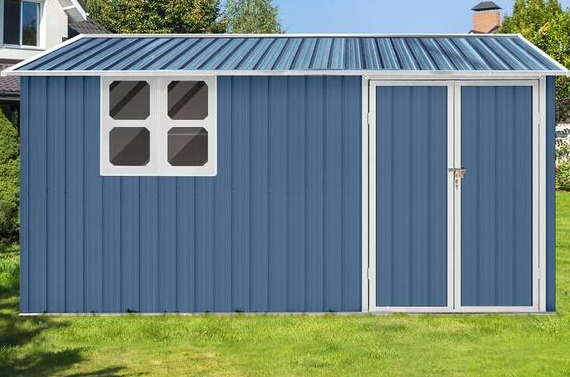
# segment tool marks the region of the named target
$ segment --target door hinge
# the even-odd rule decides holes
[[[367,268],[367,280],[370,280],[370,268]]]
[[[370,127],[371,122],[370,124],[371,120],[371,114],[369,111],[367,114],[367,123]]]

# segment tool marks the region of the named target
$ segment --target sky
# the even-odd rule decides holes
[[[324,0],[273,0],[273,4],[279,7],[280,20],[286,33],[463,33],[468,32],[471,28],[472,7],[477,4],[478,0]],[[495,0],[495,3],[502,7],[502,14],[511,13],[514,0]],[[570,7],[570,0],[562,0],[561,3],[564,8]]]

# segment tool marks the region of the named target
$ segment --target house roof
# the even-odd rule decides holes
[[[494,10],[498,10],[503,9],[495,3],[491,1],[485,1],[479,3],[471,9],[474,11],[479,11]]]
[[[24,62],[2,73],[10,75],[79,75],[96,75],[117,73],[129,71],[156,72],[165,71],[239,73],[255,71],[320,72],[327,74],[333,71],[347,72],[394,71],[454,71],[545,72],[549,74],[566,74],[566,69],[519,35],[464,35],[223,35],[86,35],[77,37],[44,55]]]
[[[12,96],[16,96],[20,94],[20,81],[19,77],[0,77],[0,96],[5,95]]]
[[[484,32],[472,29],[471,31],[470,29],[470,33],[475,34],[488,34],[497,33],[500,28],[500,26],[498,25],[496,25],[491,28],[491,29],[486,32]]]
[[[108,30],[99,24],[92,20],[88,18],[87,20],[78,22],[73,22],[68,24],[68,37],[71,38],[75,37],[81,34],[111,34]]]

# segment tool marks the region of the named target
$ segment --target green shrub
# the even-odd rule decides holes
[[[20,188],[19,175],[20,166],[19,157],[19,146],[18,135],[15,129],[2,112],[0,110],[0,210],[0,238],[11,239],[16,239],[19,228],[19,186]]]
[[[556,167],[556,189],[564,191],[570,191],[570,162],[563,162]]]
[[[567,161],[570,160],[570,144],[567,142],[560,142],[559,144],[557,140],[556,149],[556,158],[557,162],[562,163]]]

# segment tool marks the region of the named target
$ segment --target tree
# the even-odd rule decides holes
[[[10,123],[1,110],[0,111],[0,149],[0,180],[0,239],[12,239],[17,237],[17,233],[19,229],[19,168],[20,170],[18,136],[15,127]]]
[[[93,19],[114,33],[221,33],[226,30],[220,20],[220,0],[87,0],[85,5],[87,11]]]
[[[527,39],[566,67],[570,66],[570,11],[562,9],[561,4],[556,0],[516,0],[514,5],[513,14],[505,17],[503,24],[499,31],[501,33],[520,33]],[[570,79],[566,77],[561,77],[556,79],[556,122],[564,122],[570,118]]]
[[[272,5],[271,0],[227,0],[224,13],[222,20],[226,27],[227,32],[231,33],[250,34],[264,34],[283,33],[278,17],[278,8]]]

